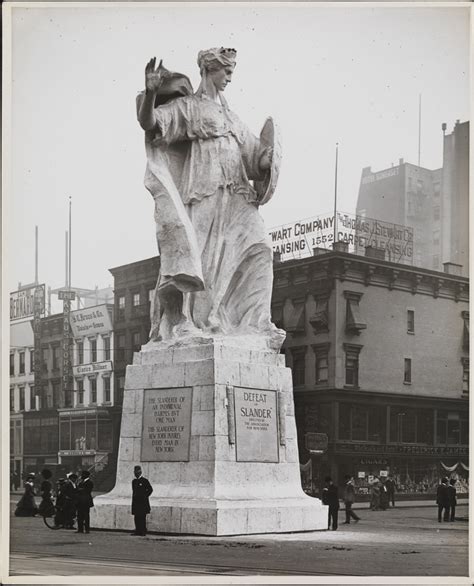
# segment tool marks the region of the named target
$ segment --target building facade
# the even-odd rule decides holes
[[[284,347],[288,366],[292,367],[300,458],[305,470],[312,471],[305,479],[307,489],[317,493],[326,473],[341,483],[345,474],[354,475],[359,494],[367,493],[374,477],[393,475],[401,492],[411,496],[423,493],[434,493],[440,477],[452,468],[460,479],[460,486],[467,487],[468,451],[469,338],[468,280],[460,276],[396,264],[376,258],[364,257],[333,251],[308,259],[283,263],[276,267],[272,311],[277,324],[288,332]],[[329,448],[321,455],[310,449],[313,434],[326,434]]]
[[[461,123],[457,121],[451,134],[444,134],[443,143],[443,168],[433,170],[407,163],[401,158],[398,165],[374,173],[370,167],[363,168],[359,191],[356,214],[362,217],[369,217],[410,227],[414,229],[413,256],[413,265],[441,271],[445,262],[459,265],[459,273],[467,276],[469,272],[468,253],[469,245],[468,222],[469,180],[469,122]]]

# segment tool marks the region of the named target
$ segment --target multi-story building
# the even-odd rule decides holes
[[[457,121],[452,134],[444,135],[443,150],[443,165],[441,169],[431,170],[399,160],[399,165],[375,172],[369,167],[363,168],[356,211],[357,216],[372,218],[414,228],[413,254],[413,265],[442,271],[445,261],[459,265],[459,274],[468,275],[468,258],[469,238],[468,231],[469,165],[469,122],[460,123]]]
[[[70,323],[74,341],[72,354],[73,394],[70,404],[62,406],[59,410],[59,461],[72,469],[88,468],[95,466],[101,469],[113,459],[114,427],[121,424],[115,408],[113,392],[114,384],[113,359],[114,338],[113,331],[113,304],[100,304],[73,311],[70,315]]]
[[[401,492],[410,494],[435,491],[440,476],[453,469],[464,482],[467,478],[468,454],[469,336],[468,279],[451,273],[453,266],[446,265],[446,273],[397,264],[376,258],[357,256],[339,250],[321,254],[313,258],[286,262],[276,267],[272,311],[276,323],[288,331],[284,349],[288,364],[292,369],[300,457],[303,464],[312,463],[314,489],[327,473],[340,483],[345,473],[353,475],[360,493],[368,492],[372,478],[393,474]],[[311,452],[312,436],[316,433],[327,434],[328,450],[320,456]]]
[[[411,496],[422,491],[433,492],[443,471],[454,468],[464,483],[467,477],[468,455],[469,335],[468,280],[456,274],[456,266],[448,263],[441,272],[389,262],[383,259],[383,251],[367,249],[368,257],[346,253],[343,243],[334,251],[315,249],[316,256],[274,264],[273,320],[288,332],[283,350],[293,373],[296,418],[301,463],[305,469],[312,469],[312,489],[318,490],[320,479],[329,472],[339,482],[347,472],[355,476],[360,495],[367,491],[372,477],[393,473],[401,491]],[[134,291],[152,291],[157,276],[159,259],[153,258],[111,270],[116,280],[115,307],[122,310],[117,323],[116,348],[124,351],[119,370],[125,375],[125,365],[131,363],[134,347],[131,332],[140,331],[145,343],[149,326],[148,307],[135,316],[133,310]],[[315,433],[328,437],[328,449],[319,455],[311,448]],[[124,335],[122,344],[117,345],[118,330]]]

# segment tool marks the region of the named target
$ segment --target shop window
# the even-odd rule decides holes
[[[438,445],[468,445],[468,418],[467,414],[462,414],[458,412],[452,412],[439,410],[437,414],[437,433],[436,440]]]
[[[84,419],[78,420],[73,419],[71,422],[71,449],[76,450],[86,450],[86,436],[85,421]]]
[[[19,352],[19,374],[25,374],[25,352],[23,351],[21,352]]]
[[[462,311],[463,326],[462,345],[464,351],[468,352],[469,350],[469,311]]]
[[[110,421],[99,420],[98,431],[98,442],[97,449],[101,451],[112,452],[112,422]]]
[[[65,420],[60,420],[60,450],[70,450],[71,448],[70,439],[71,441],[71,432],[70,427],[71,423],[69,417]]]
[[[351,421],[350,423],[351,415],[351,407],[349,404],[341,403],[339,406],[339,431],[338,435],[340,440],[351,440]]]
[[[362,318],[359,305],[362,293],[344,290],[344,296],[346,300],[346,326],[345,328],[347,333],[355,334],[359,335],[361,331],[367,328],[367,324]]]
[[[110,360],[111,356],[111,344],[110,337],[104,337],[103,339],[104,353],[104,360]]]
[[[394,443],[417,443],[417,412],[412,409],[408,409],[401,407],[392,406],[390,410],[390,441]]]
[[[407,310],[407,333],[414,334],[415,332],[415,314],[414,310]]]
[[[433,445],[434,441],[434,414],[432,410],[421,410],[417,412],[417,443],[421,443],[431,445]]]
[[[409,358],[405,358],[404,361],[404,384],[411,384],[412,380],[412,360]]]
[[[103,388],[104,402],[106,403],[110,403],[111,401],[111,378],[107,376],[103,378]]]
[[[328,352],[329,348],[329,344],[313,345],[313,349],[315,354],[315,376],[316,384],[324,384],[328,382],[329,371]]]
[[[366,441],[380,443],[384,443],[386,435],[386,407],[382,406],[358,405],[353,405],[342,403],[339,406],[339,440]]]
[[[10,353],[10,359],[9,368],[10,376],[14,376],[15,372],[14,367],[14,353]]]
[[[135,331],[132,335],[132,343],[133,351],[136,352],[140,351],[141,347],[141,332],[139,331]]]
[[[90,401],[93,405],[97,403],[97,381],[96,377],[92,377],[94,378],[89,378],[90,392]]]
[[[118,297],[118,308],[117,317],[119,320],[125,318],[125,297],[126,296],[122,295]]]
[[[323,333],[329,331],[329,312],[328,308],[329,300],[327,296],[322,297],[315,297],[316,307],[314,313],[310,316],[308,320],[312,327],[315,334]]]
[[[14,405],[14,387],[10,387],[10,411],[12,412],[15,410]]]
[[[360,346],[349,344],[344,344],[345,356],[345,385],[348,386],[355,387],[355,388],[359,386],[359,356],[362,346]]]
[[[293,362],[292,372],[293,382],[293,386],[300,386],[305,384],[305,350],[292,350]]]
[[[288,332],[294,334],[304,334],[305,330],[305,300],[301,299],[295,300],[287,299],[283,307],[283,315],[284,329]]]
[[[93,363],[97,362],[97,339],[95,338],[90,338],[89,340],[90,354],[90,362]]]
[[[368,428],[368,433],[367,440],[371,442],[382,443],[386,443],[386,407],[378,406],[367,406]]]
[[[77,340],[76,344],[77,348],[77,364],[81,366],[84,362],[84,345],[83,340]]]
[[[353,406],[351,413],[351,439],[355,441],[367,441],[368,437],[368,416],[367,411],[364,407],[359,407]]]
[[[77,403],[81,405],[85,404],[84,403],[84,383],[83,379],[78,379],[77,382]]]

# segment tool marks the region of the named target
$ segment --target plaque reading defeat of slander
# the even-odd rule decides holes
[[[189,461],[190,430],[191,424],[192,388],[182,388],[178,389],[149,389],[144,391],[143,418],[141,461]]]
[[[235,387],[234,394],[236,441],[236,460],[243,462],[279,462],[278,445],[277,408],[276,391],[247,389]]]

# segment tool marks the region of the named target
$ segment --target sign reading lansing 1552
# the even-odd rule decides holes
[[[279,462],[278,443],[277,408],[276,391],[264,390],[258,390],[234,387],[235,422],[236,438],[236,460],[243,462]]]
[[[189,461],[189,454],[191,423],[192,386],[178,389],[149,389],[144,391],[142,440],[141,451],[141,461]]]

